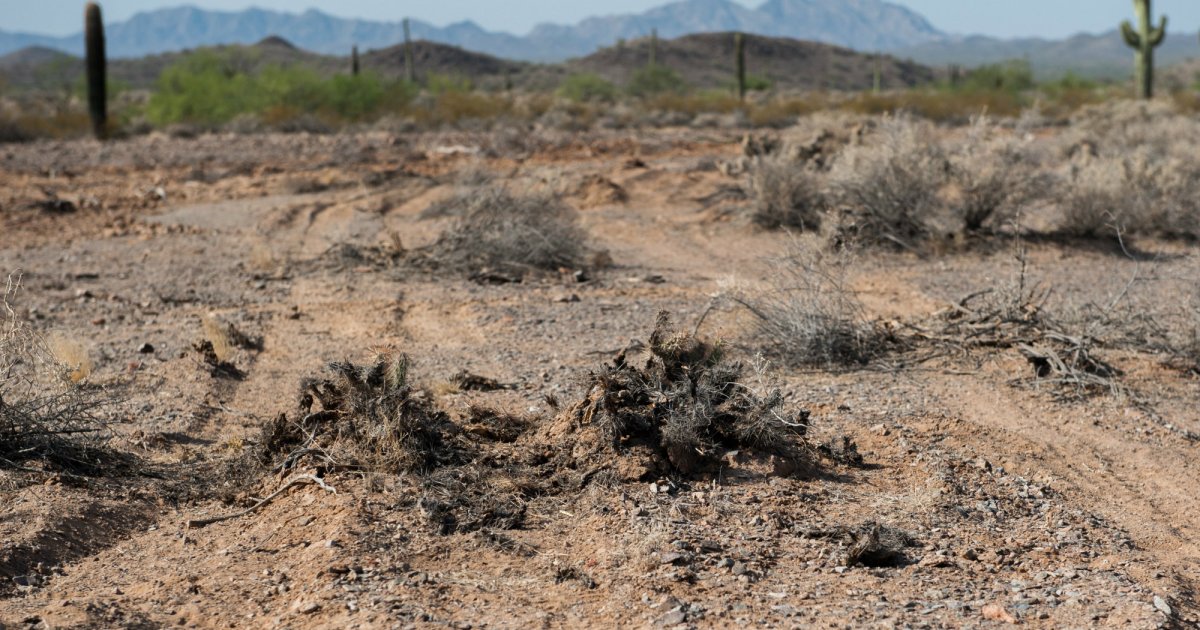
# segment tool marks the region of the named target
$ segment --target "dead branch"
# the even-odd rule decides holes
[[[201,528],[216,523],[236,519],[254,512],[265,506],[283,494],[292,487],[304,483],[314,484],[333,494],[337,494],[336,489],[328,485],[321,479],[313,475],[309,474],[295,477],[290,480],[272,494],[260,500],[254,505],[244,510],[234,513],[215,517],[200,519],[190,519],[184,523],[185,529]]]

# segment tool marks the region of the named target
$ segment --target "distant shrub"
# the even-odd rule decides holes
[[[1003,63],[986,65],[974,69],[967,73],[961,84],[955,87],[962,90],[977,91],[1017,92],[1033,89],[1035,85],[1032,68],[1029,62],[1024,60],[1014,60]]]
[[[150,121],[158,125],[184,123],[214,126],[226,123],[243,114],[255,114],[267,119],[286,122],[307,114],[338,121],[359,121],[377,117],[384,112],[399,109],[413,97],[412,87],[402,83],[388,83],[371,74],[322,78],[311,70],[295,67],[269,66],[253,74],[244,59],[228,53],[201,52],[190,56],[165,70],[159,79],[157,89],[150,99],[146,113]]]
[[[996,228],[1012,221],[1028,203],[1049,195],[1052,182],[1048,174],[1041,172],[1028,149],[1019,138],[997,128],[984,116],[973,121],[972,127],[962,145],[949,153],[950,175],[958,190],[956,202],[950,205],[966,232],[977,232],[985,228]]]
[[[1115,238],[1123,234],[1192,238],[1200,237],[1200,170],[1189,160],[1177,157],[1163,157],[1145,149],[1126,157],[1096,157],[1074,166],[1061,196],[1062,230],[1071,235],[1090,238],[1101,237]]]
[[[558,96],[576,102],[610,102],[616,99],[617,89],[615,85],[599,76],[591,73],[580,73],[571,75],[565,79],[558,89]]]
[[[666,66],[658,65],[649,65],[635,72],[626,89],[632,96],[644,97],[668,93],[684,93],[687,89],[687,84],[679,74]]]
[[[706,91],[697,93],[663,92],[646,98],[644,104],[647,109],[652,110],[683,113],[693,116],[703,113],[731,113],[743,107],[741,101],[731,94],[721,91]]]
[[[449,74],[431,73],[426,77],[425,86],[430,93],[437,95],[454,92],[459,93],[469,92],[473,89],[473,85],[470,79],[465,76],[453,74]]]
[[[472,196],[459,199],[463,206],[453,211],[455,221],[430,248],[430,257],[441,266],[469,273],[477,273],[483,270],[505,272],[520,277],[531,269],[554,271],[560,268],[579,268],[584,264],[586,235],[578,223],[577,213],[557,198],[541,193],[514,193],[499,185],[479,187]]]
[[[806,116],[826,108],[830,105],[824,97],[816,96],[811,96],[804,98],[776,98],[760,104],[751,105],[748,109],[748,117],[751,125],[757,127],[772,127],[779,128],[794,125],[801,116]]]
[[[794,241],[783,256],[773,262],[770,285],[766,290],[750,292],[735,298],[757,317],[758,332],[765,340],[772,353],[791,365],[824,368],[859,367],[886,351],[886,340],[878,326],[867,318],[864,307],[850,286],[849,275],[854,256],[846,251],[830,252]]]
[[[876,134],[866,143],[847,147],[840,155],[830,171],[831,187],[836,201],[845,213],[838,233],[841,238],[864,245],[899,245],[906,248],[914,248],[931,233],[932,221],[941,209],[940,190],[945,181],[948,164],[938,146],[927,141],[929,130],[906,117],[889,117],[882,121]]]
[[[752,201],[751,219],[757,224],[768,229],[793,228],[803,231],[811,231],[819,229],[826,204],[817,174],[813,172],[802,162],[781,154],[774,154],[758,158],[750,168],[750,189]]]

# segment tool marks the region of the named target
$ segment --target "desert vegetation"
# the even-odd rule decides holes
[[[792,85],[754,57],[756,37],[719,34],[678,42],[647,37],[559,67],[453,56],[463,73],[443,72],[445,50],[416,40],[394,50],[307,57],[278,41],[166,58],[154,85],[108,89],[132,67],[109,62],[103,125],[92,125],[84,73],[41,114],[46,93],[6,90],[0,109],[11,141],[0,153],[0,269],[11,271],[0,314],[0,625],[387,627],[397,625],[644,626],[981,625],[1171,627],[1196,623],[1196,410],[1200,372],[1200,187],[1193,155],[1200,127],[1182,97],[1130,100],[1122,86],[1071,79],[1040,83],[1022,62],[942,74],[894,59],[835,50],[840,67],[872,70],[847,89]],[[695,47],[721,53],[718,71],[681,63]]]

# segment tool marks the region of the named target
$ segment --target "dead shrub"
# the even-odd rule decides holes
[[[1041,170],[1024,142],[999,129],[984,116],[974,119],[969,134],[960,147],[949,155],[951,179],[957,187],[958,199],[952,206],[952,210],[967,232],[978,232],[986,227],[992,229],[1011,223],[1026,205],[1049,195],[1053,181]]]
[[[586,256],[585,233],[578,223],[577,213],[559,199],[546,193],[515,194],[501,186],[488,186],[478,190],[476,194],[466,200],[462,213],[425,253],[426,257],[439,267],[467,273],[494,272],[520,277],[531,271],[554,271],[562,268],[577,269],[583,266]]]
[[[1064,233],[1086,238],[1107,237],[1115,238],[1122,234],[1194,238],[1200,236],[1200,170],[1189,161],[1181,158],[1157,155],[1150,151],[1144,150],[1125,157],[1094,157],[1073,166],[1071,175],[1061,196],[1062,221],[1061,228]]]
[[[749,175],[749,187],[752,199],[751,218],[754,223],[768,229],[793,228],[803,231],[819,231],[825,202],[818,175],[810,170],[805,163],[791,159],[788,155],[777,153],[757,158],[751,164]]]
[[[946,180],[948,165],[939,146],[928,140],[933,131],[904,116],[884,118],[874,134],[863,144],[847,147],[833,165],[830,175],[831,187],[835,202],[844,214],[837,231],[839,240],[868,246],[887,245],[916,249],[920,242],[931,234],[933,221],[942,208],[939,193]]]
[[[104,410],[113,404],[102,390],[80,386],[72,374],[80,374],[81,365],[68,366],[61,363],[43,338],[17,314],[14,304],[20,285],[20,276],[10,276],[0,305],[0,467],[26,472],[57,472],[82,475],[97,475],[112,472],[119,462],[115,454],[104,448],[102,438],[105,431]],[[34,462],[41,468],[31,468]]]
[[[762,379],[763,364],[758,365],[759,383],[745,383],[746,366],[727,360],[720,344],[712,344],[673,328],[668,314],[660,313],[646,348],[650,351],[643,364],[625,351],[593,375],[587,395],[563,413],[552,430],[560,432],[558,438],[571,445],[563,456],[572,459],[572,466],[581,467],[605,460],[599,467],[632,465],[632,478],[674,471],[693,475],[715,464],[728,450],[749,449],[780,456],[792,466],[803,457],[801,439],[807,428],[807,413],[787,414],[781,392],[765,388]],[[604,453],[629,456],[639,462],[621,464],[608,460]]]
[[[810,367],[839,368],[863,366],[886,350],[887,340],[878,326],[867,318],[863,306],[849,285],[848,273],[854,254],[844,250],[831,252],[793,242],[785,255],[771,262],[770,285],[766,290],[745,293],[734,298],[756,316],[758,333],[768,341],[771,349],[790,365]]]

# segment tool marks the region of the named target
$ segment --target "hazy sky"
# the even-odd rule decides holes
[[[407,15],[441,25],[469,18],[487,28],[522,34],[539,22],[570,23],[591,15],[638,11],[664,4],[667,0],[441,0],[437,1],[325,0],[101,0],[107,20],[122,20],[139,11],[187,3],[211,9],[237,10],[252,6],[296,12],[312,7],[335,15],[381,20],[398,20]],[[1130,1],[1124,0],[892,0],[921,12],[938,28],[953,33],[980,33],[1005,37],[1024,36],[1060,37],[1082,31],[1099,32],[1114,28],[1120,20],[1133,15]],[[83,2],[64,0],[0,0],[0,30],[64,35],[80,30]],[[1200,3],[1196,0],[1158,0],[1154,5],[1155,12],[1167,13],[1172,20],[1171,31],[1196,31],[1200,26]],[[748,6],[760,4],[762,0],[736,0]]]

